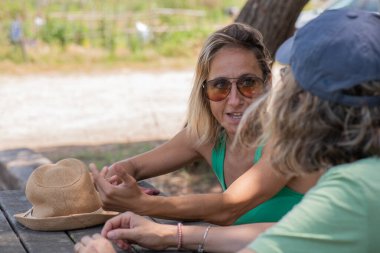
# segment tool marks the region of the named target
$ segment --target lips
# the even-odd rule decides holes
[[[228,116],[233,119],[240,120],[243,114],[242,112],[229,112],[231,113],[226,113],[227,115]]]

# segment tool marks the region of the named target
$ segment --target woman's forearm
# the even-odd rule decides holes
[[[245,225],[221,227],[219,226],[214,226],[210,228],[205,239],[203,239],[207,228],[207,226],[182,226],[182,244],[184,248],[189,249],[197,249],[201,243],[203,245],[203,249],[207,252],[236,252],[242,249],[252,241],[256,239],[256,237],[267,229],[276,223],[256,223],[254,224],[249,224]]]
[[[200,220],[220,225],[232,225],[239,217],[272,197],[284,187],[289,180],[280,176],[267,168],[262,163],[259,167],[253,167],[246,172],[232,183],[224,193],[204,194],[195,194],[182,196],[162,197],[150,197],[142,196],[143,200],[139,205],[140,210],[132,210],[144,215],[153,216],[170,219],[191,220]]]
[[[143,196],[143,200],[136,206],[137,210],[131,210],[143,215],[168,219],[189,220],[200,220],[220,225],[230,225],[246,211],[243,203],[237,203],[237,201],[224,193],[216,193],[212,194],[196,194],[181,196],[166,197],[160,196]]]

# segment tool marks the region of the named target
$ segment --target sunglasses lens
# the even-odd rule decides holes
[[[205,88],[207,98],[211,100],[216,102],[224,100],[229,94],[231,90],[232,85],[231,81],[227,78],[218,78],[213,80],[207,81],[203,87]],[[258,97],[264,90],[264,85],[262,80],[256,76],[252,76],[248,75],[249,76],[243,76],[239,78],[236,82],[237,88],[242,95],[248,98]],[[230,79],[235,79],[234,77]]]
[[[244,76],[246,77],[241,77],[237,82],[238,89],[241,93],[242,95],[246,97],[251,98],[255,97],[259,95],[263,92],[264,87],[263,82],[259,79],[254,77],[248,76]]]
[[[220,78],[206,82],[206,94],[209,99],[213,101],[221,101],[225,99],[228,95],[230,91],[231,87],[231,84],[229,80],[225,78]]]

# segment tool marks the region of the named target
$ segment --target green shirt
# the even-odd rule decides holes
[[[236,225],[240,224],[244,224],[262,222],[276,222],[280,220],[287,212],[293,208],[293,206],[300,202],[303,196],[303,194],[294,191],[287,187],[285,187],[270,199],[247,212],[235,221]],[[214,147],[212,151],[212,168],[218,179],[220,183],[224,192],[227,189],[224,177],[224,164],[226,145],[226,139],[224,135],[218,142]],[[253,164],[257,162],[261,158],[262,152],[263,147],[261,146],[256,150],[254,159],[253,160]]]
[[[336,166],[327,171],[320,179],[315,187],[306,194],[303,200],[276,225],[257,238],[249,247],[259,253],[278,253],[282,252],[301,253],[307,252],[340,253],[356,253],[360,252],[375,253],[380,253],[380,158],[367,158],[353,163]]]

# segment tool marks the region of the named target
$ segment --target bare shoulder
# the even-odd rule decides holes
[[[288,183],[285,185],[297,192],[304,194],[305,193],[312,187],[316,184],[319,179],[321,175],[321,173],[317,172],[315,173],[305,174],[301,176],[294,177],[288,178]],[[269,142],[264,148],[263,152],[263,156],[261,160],[266,161],[270,165],[269,161],[271,152],[271,143]]]
[[[214,143],[199,144],[199,138],[196,136],[189,134],[188,130],[185,128],[179,132],[175,138],[179,137],[177,138],[181,141],[178,142],[183,144],[181,145],[185,145],[190,149],[195,152],[200,156],[207,160],[210,163],[212,150],[214,146]]]

